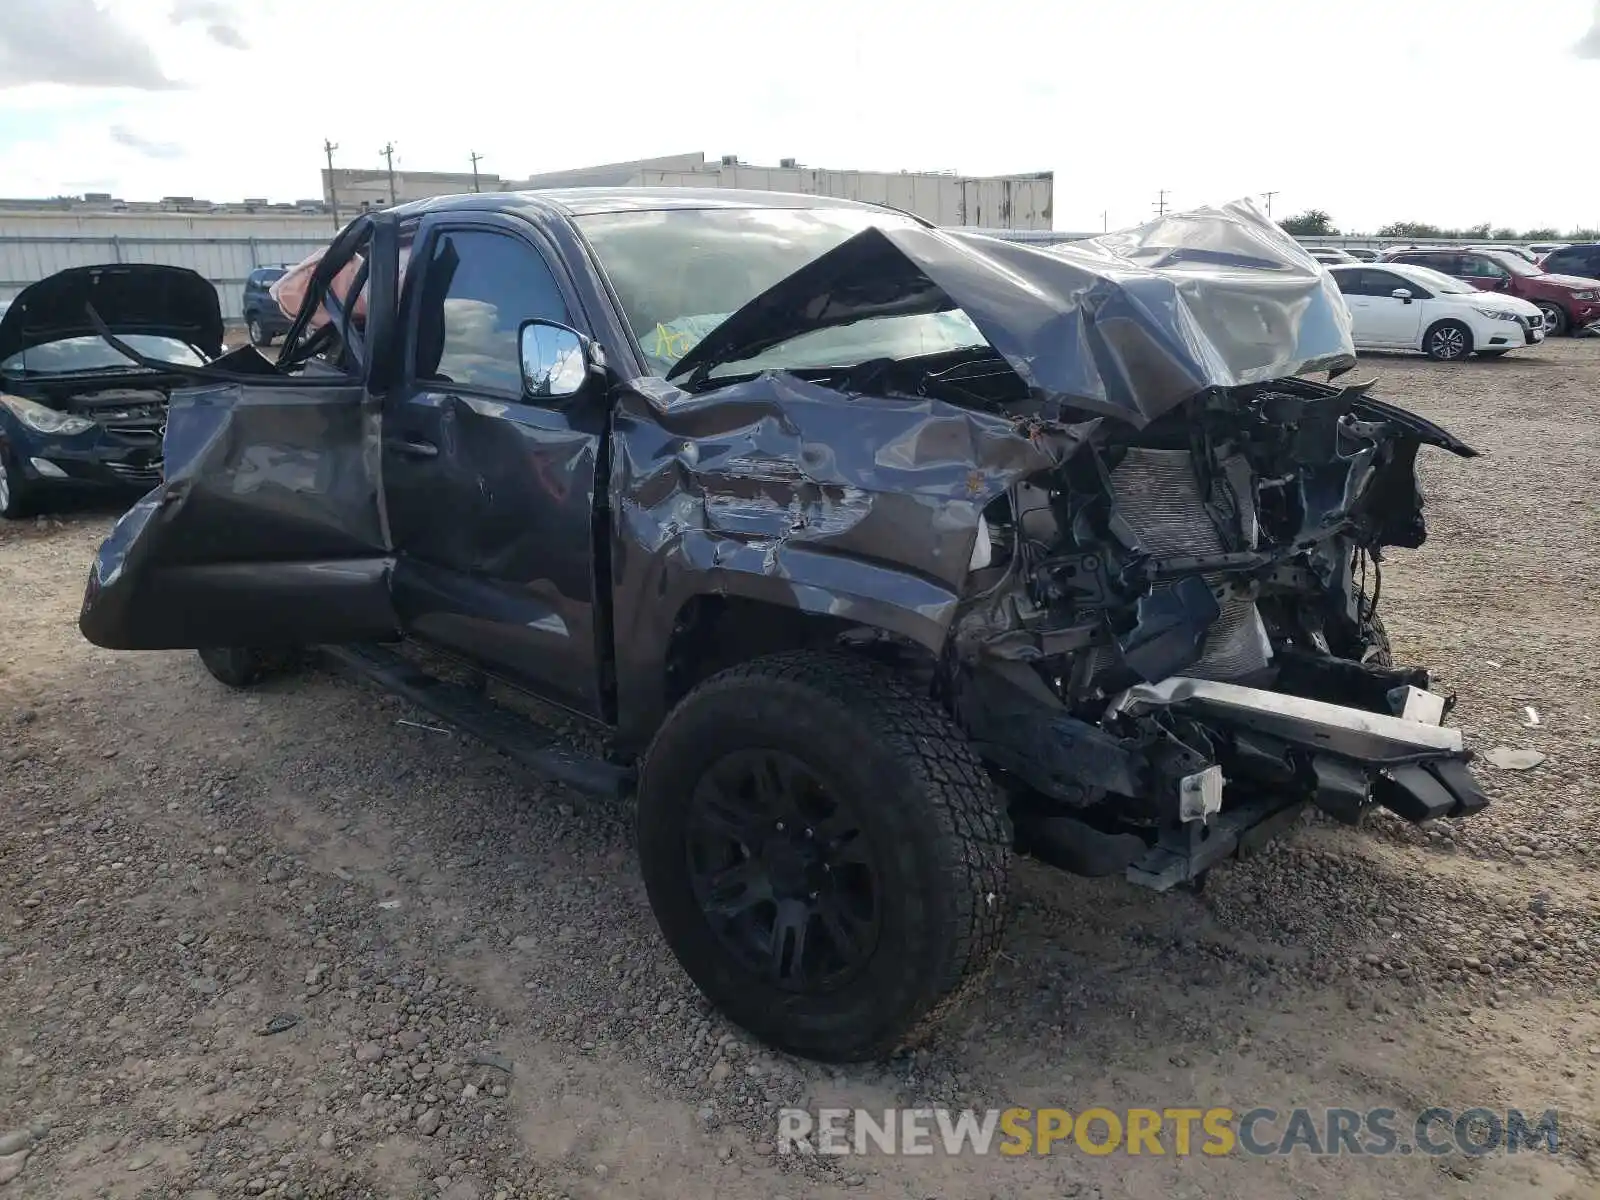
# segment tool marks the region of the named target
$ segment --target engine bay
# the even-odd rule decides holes
[[[1204,837],[1225,812],[1314,802],[1339,820],[1355,823],[1375,803],[1417,820],[1480,807],[1486,802],[1467,773],[1459,732],[1440,726],[1452,700],[1433,695],[1426,670],[1394,667],[1379,615],[1384,548],[1420,546],[1425,536],[1414,456],[1425,441],[1468,457],[1475,452],[1436,426],[1367,395],[1368,385],[1338,386],[1294,377],[1262,385],[1208,391],[1140,430],[1098,421],[1056,469],[1020,482],[986,507],[973,574],[953,634],[949,700],[976,743],[1017,784],[1013,807],[1020,834],[1044,857],[1088,875],[1127,867],[1176,882],[1195,874],[1195,855],[1162,850],[1163,840]]]

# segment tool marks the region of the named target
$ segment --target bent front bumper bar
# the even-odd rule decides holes
[[[1426,753],[1453,754],[1463,751],[1462,735],[1458,729],[1230,683],[1176,676],[1155,684],[1139,684],[1125,691],[1112,706],[1119,711],[1140,711],[1141,707],[1178,707],[1200,719],[1211,718],[1313,749],[1321,749],[1345,757],[1378,761]]]
[[[1114,710],[1133,713],[1169,707],[1209,726],[1233,734],[1240,767],[1248,771],[1252,762],[1276,763],[1274,748],[1294,748],[1309,755],[1315,782],[1312,800],[1337,819],[1354,824],[1374,802],[1413,822],[1477,812],[1489,802],[1469,771],[1461,731],[1438,724],[1229,683],[1175,676],[1156,684],[1141,684],[1127,690],[1113,702]],[[1247,854],[1289,825],[1306,801],[1268,786],[1211,818],[1163,830],[1154,846],[1126,869],[1130,880],[1161,890],[1195,878],[1222,859]],[[1426,701],[1439,698],[1410,688],[1406,710],[1434,715],[1443,707]]]

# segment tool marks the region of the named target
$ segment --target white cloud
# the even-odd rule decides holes
[[[107,133],[113,142],[131,149],[150,158],[161,159],[172,159],[185,157],[186,152],[182,145],[172,142],[152,140],[123,125],[111,125]]]
[[[238,16],[231,6],[216,0],[177,0],[169,16],[173,25],[193,23],[201,25],[208,37],[220,45],[237,50],[249,50],[249,43],[238,27]]]
[[[0,87],[48,83],[87,87],[121,87],[159,91],[177,86],[163,73],[150,45],[93,0],[6,0],[6,14],[0,22]]]
[[[1587,32],[1574,47],[1574,53],[1580,58],[1600,60],[1600,0],[1596,1],[1592,24]]]
[[[323,138],[338,142],[337,165],[375,168],[392,139],[399,170],[470,170],[469,151],[502,177],[693,149],[774,163],[783,155],[831,168],[1056,171],[1056,226],[1075,230],[1132,224],[1148,216],[1159,188],[1182,207],[1273,189],[1275,214],[1323,207],[1346,229],[1371,230],[1389,220],[1564,226],[1600,223],[1600,160],[1566,153],[1546,186],[1528,187],[1527,167],[1570,137],[1540,114],[1585,112],[1599,84],[1594,63],[1567,52],[1589,23],[1595,0],[1545,0],[1536,46],[1504,41],[1504,0],[1344,0],[1335,23],[1321,7],[1266,0],[1057,0],[992,0],[977,9],[967,0],[817,0],[778,7],[733,0],[593,0],[564,8],[559,24],[500,0],[451,0],[447,21],[432,0],[387,0],[380,18],[361,0],[105,0],[103,18],[147,50],[142,77],[183,82],[187,91],[122,93],[117,110],[35,138],[27,130],[62,102],[62,92],[29,87],[0,91],[0,175],[7,193],[53,194],[84,178],[114,178],[119,196],[295,199],[319,194]],[[1,0],[0,47],[8,44],[18,5],[51,13],[89,0]],[[109,123],[188,153],[156,159],[107,137]],[[212,25],[233,29],[244,50],[218,44]]]

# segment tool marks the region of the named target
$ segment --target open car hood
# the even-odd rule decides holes
[[[1347,309],[1333,279],[1251,201],[1170,216],[1132,230],[1078,242],[1038,245],[926,227],[868,228],[782,280],[727,318],[674,365],[670,379],[704,378],[710,368],[736,364],[795,336],[864,319],[961,309],[1042,403],[1117,418],[1141,427],[1207,388],[1241,386],[1317,370],[1344,371],[1355,364]]]
[[[0,362],[24,350],[59,340],[98,333],[87,312],[91,304],[113,334],[165,336],[185,342],[212,358],[220,354],[224,327],[218,297],[213,285],[191,269],[144,263],[69,268],[24,288],[0,317]]]

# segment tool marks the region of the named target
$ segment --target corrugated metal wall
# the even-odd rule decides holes
[[[10,300],[28,284],[68,267],[123,262],[174,265],[196,270],[217,287],[225,319],[240,319],[243,282],[253,267],[298,261],[332,238],[331,218],[265,215],[87,214],[0,212],[0,299]]]
[[[246,277],[254,267],[301,261],[311,251],[326,244],[329,238],[299,239],[216,238],[201,240],[166,238],[74,238],[46,235],[0,236],[0,299],[11,300],[28,284],[68,267],[118,263],[150,263],[188,267],[206,277],[217,289],[225,319],[241,319],[242,290]]]

